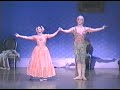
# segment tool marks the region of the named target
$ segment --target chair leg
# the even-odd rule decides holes
[[[7,70],[10,70],[9,61],[7,57],[7,68],[8,66]]]
[[[3,60],[3,67],[6,68],[5,63],[5,61],[4,56],[2,62]]]
[[[16,68],[16,64],[15,57],[14,58],[14,70]]]

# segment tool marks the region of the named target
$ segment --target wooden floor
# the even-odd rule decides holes
[[[68,68],[70,69],[64,68],[55,68],[56,70],[57,75],[54,77],[48,79],[48,81],[44,81],[40,82],[38,78],[35,78],[31,80],[29,80],[29,76],[26,75],[26,68],[17,68],[15,71],[14,69],[8,70],[0,70],[0,89],[120,89],[120,73],[118,69],[97,69],[88,71],[87,69],[86,74],[86,75],[88,79],[87,81],[77,80],[75,80],[73,79],[75,74],[74,73],[74,68]]]

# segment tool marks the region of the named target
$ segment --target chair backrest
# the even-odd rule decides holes
[[[16,50],[17,44],[16,40],[14,38],[10,37],[10,38],[5,39],[3,43],[4,47],[4,50]]]

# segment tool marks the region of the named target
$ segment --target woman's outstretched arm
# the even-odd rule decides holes
[[[30,40],[34,40],[34,36],[27,36],[19,35],[17,32],[15,35],[16,37],[25,39]]]
[[[47,34],[47,37],[50,38],[55,37],[58,33],[60,30],[58,30],[52,34]]]

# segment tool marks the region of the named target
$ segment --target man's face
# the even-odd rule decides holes
[[[78,16],[80,17],[77,17],[77,24],[80,25],[84,23],[84,18],[82,16]]]

